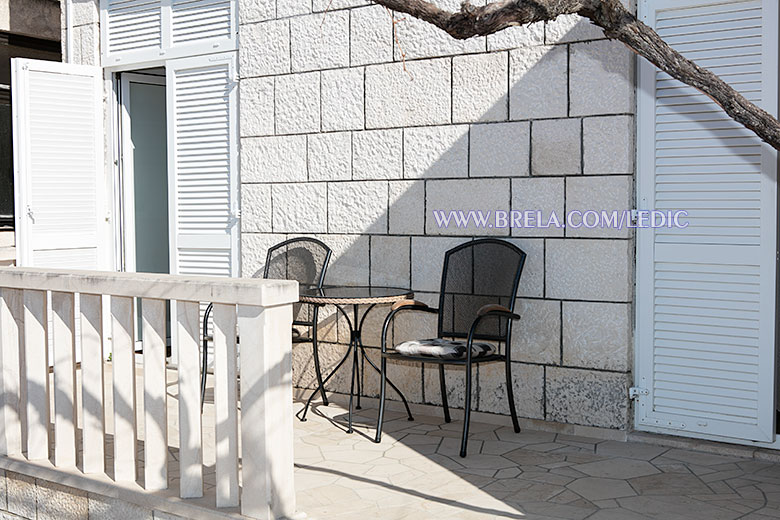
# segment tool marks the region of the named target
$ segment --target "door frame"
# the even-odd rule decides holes
[[[131,82],[166,87],[166,77],[128,72],[123,72],[119,79],[119,90],[118,103],[120,115],[119,146],[119,177],[117,182],[120,194],[120,205],[117,213],[120,217],[120,233],[118,237],[122,254],[121,264],[126,272],[135,272],[136,268],[135,245],[135,203],[134,164],[133,154],[127,152],[132,150],[130,127],[131,123],[129,87]],[[166,182],[170,182],[170,173],[166,162]],[[170,211],[167,219],[170,220]]]

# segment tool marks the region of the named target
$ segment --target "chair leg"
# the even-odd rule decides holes
[[[202,354],[201,377],[200,385],[201,409],[202,413],[205,401],[206,386],[207,378],[208,354],[208,341],[204,338],[202,346]],[[204,328],[206,326],[204,323]]]
[[[313,349],[313,354],[316,377],[319,386],[323,404],[324,406],[328,406],[329,403],[326,394],[325,388],[323,382],[318,351],[318,309],[316,306],[313,311],[312,341]]]
[[[513,383],[511,371],[511,363],[508,359],[506,362],[506,374],[507,396],[509,404],[510,414],[512,419],[514,431],[515,433],[519,433],[521,429],[519,425],[514,398]]]
[[[472,390],[472,367],[469,363],[466,368],[466,390],[464,409],[464,419],[463,432],[460,453],[460,457],[466,457],[468,440],[470,417],[471,400]]]
[[[446,423],[451,423],[451,417],[449,411],[447,395],[445,379],[445,372],[443,364],[439,364],[439,377],[441,397],[442,401],[444,414],[444,418]]]
[[[383,356],[380,363],[381,368],[380,371],[380,385],[379,408],[377,421],[375,442],[377,443],[381,442],[381,438],[386,394],[386,386],[387,380],[386,376],[387,360]]]

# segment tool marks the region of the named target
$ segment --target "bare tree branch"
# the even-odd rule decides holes
[[[652,29],[640,21],[618,0],[501,0],[478,7],[471,4],[466,0],[457,12],[446,11],[426,0],[372,0],[377,3],[395,11],[399,11],[433,24],[457,39],[465,39],[476,36],[491,34],[513,26],[525,25],[536,22],[551,21],[564,14],[579,14],[603,29],[607,37],[624,43],[631,50],[674,78],[697,89],[711,98],[733,119],[755,133],[764,141],[780,151],[780,124],[777,119],[748,100],[715,74],[697,65],[673,49]]]

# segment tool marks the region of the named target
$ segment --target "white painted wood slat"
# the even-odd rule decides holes
[[[166,348],[166,304],[165,300],[142,299],[143,356],[144,362],[144,453],[145,490],[161,490],[167,488],[168,469],[167,471],[168,447]]]
[[[180,497],[185,498],[201,497],[203,493],[202,440],[202,427],[200,403],[200,351],[199,346],[200,328],[199,324],[200,306],[198,302],[177,301],[175,306],[177,314],[176,318],[178,350],[179,354],[178,381],[179,435]]]
[[[114,472],[116,480],[122,482],[136,482],[136,414],[135,391],[136,385],[134,317],[135,313],[133,298],[112,296],[111,301],[112,331],[112,348],[114,427]]]
[[[48,325],[46,307],[46,291],[24,290],[24,334],[26,377],[27,458],[31,460],[44,460],[49,458],[49,414],[47,336]]]
[[[55,427],[54,432],[54,464],[59,467],[76,465],[76,416],[77,404],[76,400],[75,345],[75,297],[73,293],[52,292],[53,334],[53,350]]]
[[[81,366],[83,441],[83,467],[85,473],[102,473],[105,469],[104,380],[104,371],[102,336],[102,295],[90,294],[80,294],[80,312],[81,346],[82,351]]]
[[[0,414],[0,453],[12,456],[17,456],[22,454],[21,386],[21,349],[23,345],[23,305],[22,290],[7,289],[0,289],[0,368],[2,376],[2,414]]]
[[[235,305],[215,304],[213,324],[214,364],[214,398],[216,433],[216,507],[233,507],[239,505],[238,461],[237,370],[236,329],[237,318]]]

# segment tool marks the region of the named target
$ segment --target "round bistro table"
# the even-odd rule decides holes
[[[350,344],[345,355],[332,371],[312,393],[308,399],[304,408],[298,414],[301,421],[305,421],[312,400],[328,381],[346,362],[352,356],[352,366],[347,433],[352,433],[353,397],[357,397],[356,409],[360,409],[360,398],[361,394],[359,357],[360,353],[373,369],[380,373],[379,369],[367,355],[361,339],[363,326],[367,315],[376,305],[388,305],[406,299],[412,299],[414,294],[411,290],[394,287],[356,286],[340,286],[330,285],[319,288],[311,286],[300,286],[299,291],[299,301],[315,305],[334,305],[347,321],[350,329]],[[410,420],[412,416],[405,397],[388,378],[387,383],[397,392],[403,402]],[[360,305],[369,306],[360,317],[359,313]],[[352,306],[352,318],[344,307]]]

